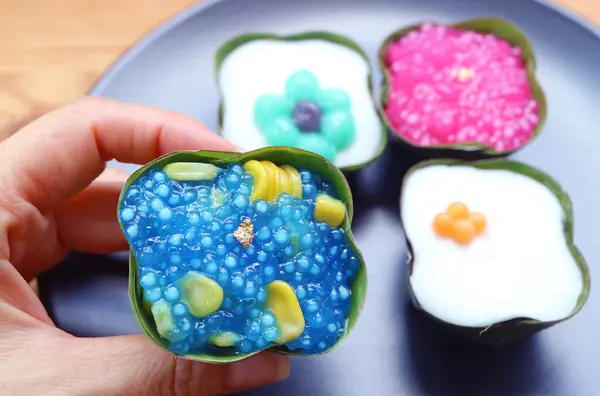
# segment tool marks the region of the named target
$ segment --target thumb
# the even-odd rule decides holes
[[[161,349],[141,335],[124,336],[73,340],[79,345],[72,349],[77,352],[80,357],[85,359],[86,372],[89,382],[78,381],[78,385],[87,387],[77,394],[136,395],[160,396],[217,395],[241,391],[281,380],[288,376],[290,369],[288,356],[264,352],[239,362],[228,364],[206,364],[177,357]],[[82,367],[77,368],[82,373]]]

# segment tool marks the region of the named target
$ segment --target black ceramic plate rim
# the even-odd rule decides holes
[[[195,15],[208,9],[219,2],[227,0],[202,0],[198,3],[190,6],[176,13],[161,23],[150,29],[139,39],[135,41],[122,52],[121,54],[94,83],[88,92],[89,95],[102,96],[103,92],[114,76],[118,74],[120,70],[139,54],[161,37],[169,32],[182,23],[191,18]],[[552,11],[570,22],[583,28],[596,39],[600,40],[600,27],[581,15],[549,0],[521,0],[534,3],[541,7]]]

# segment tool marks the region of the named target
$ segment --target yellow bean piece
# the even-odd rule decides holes
[[[162,169],[170,179],[184,181],[197,181],[208,180],[206,181],[214,180],[217,175],[223,170],[211,164],[188,162],[175,162],[167,165]]]
[[[230,347],[234,345],[241,340],[241,336],[235,332],[229,331],[223,331],[215,334],[209,338],[209,342],[214,345],[221,347]]]
[[[244,168],[253,176],[254,180],[253,190],[251,196],[251,200],[263,199],[269,202],[278,198],[280,194],[285,193],[301,198],[302,196],[302,183],[301,178],[297,170],[293,167],[289,165],[278,166],[270,161],[264,161],[250,160],[244,164]]]
[[[304,331],[305,327],[305,322],[300,305],[293,288],[287,283],[283,281],[273,281],[266,286],[267,296],[266,305],[273,313],[279,328],[279,336],[274,342],[281,345],[297,339]]]
[[[160,335],[165,338],[169,339],[171,333],[174,329],[173,319],[170,305],[164,300],[159,300],[152,305],[151,311],[156,324],[157,330]]]
[[[220,308],[223,300],[223,290],[218,283],[199,272],[189,271],[179,282],[182,296],[181,300],[187,304],[191,314],[199,318],[207,316]]]
[[[325,194],[319,194],[316,199],[315,204],[314,216],[316,220],[325,222],[332,227],[338,227],[343,222],[346,212],[345,204],[339,200],[333,198]]]

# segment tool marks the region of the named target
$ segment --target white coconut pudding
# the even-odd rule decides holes
[[[324,40],[310,39],[295,41],[257,39],[241,45],[226,56],[219,69],[218,78],[223,107],[221,135],[248,151],[268,146],[290,146],[314,152],[323,156],[340,168],[359,166],[378,156],[383,138],[382,127],[369,89],[370,65],[359,53],[349,47]]]
[[[459,326],[482,327],[514,318],[527,318],[543,321],[563,320],[574,311],[583,286],[582,274],[568,247],[563,228],[565,213],[554,193],[537,180],[509,170],[480,169],[470,166],[452,166],[435,164],[416,169],[406,177],[402,191],[401,212],[406,235],[413,248],[413,271],[409,281],[416,299],[425,311],[446,322]]]

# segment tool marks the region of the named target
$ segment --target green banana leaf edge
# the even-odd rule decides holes
[[[445,330],[455,333],[473,341],[495,347],[501,347],[521,340],[527,337],[571,318],[581,311],[588,299],[591,289],[591,279],[589,269],[585,259],[575,244],[574,239],[574,218],[571,199],[558,183],[549,175],[529,165],[516,161],[499,158],[495,158],[471,162],[451,159],[437,159],[424,161],[413,166],[407,173],[404,179],[402,193],[404,193],[404,185],[409,176],[417,170],[433,165],[466,166],[486,170],[505,170],[523,175],[541,183],[553,193],[559,201],[564,213],[563,232],[569,251],[576,262],[583,281],[583,286],[575,307],[569,316],[555,321],[540,321],[529,318],[515,318],[501,322],[491,324],[485,327],[473,327],[459,326],[445,322],[427,312],[419,303],[410,285],[410,277],[414,266],[415,258],[410,240],[406,237],[408,251],[407,268],[408,274],[407,281],[408,293],[415,307],[432,319]],[[400,200],[400,207],[402,207],[402,194]]]
[[[231,39],[223,44],[216,52],[214,64],[215,73],[217,82],[219,81],[219,75],[222,64],[228,55],[240,47],[250,42],[257,40],[269,40],[293,42],[307,40],[320,40],[344,46],[358,53],[369,65],[368,86],[374,106],[377,110],[377,106],[373,92],[372,71],[371,64],[367,55],[361,47],[354,41],[346,37],[327,31],[312,31],[290,35],[278,35],[270,33],[251,33],[238,36]],[[371,159],[363,163],[349,166],[341,167],[342,172],[352,172],[363,168],[373,163],[376,159],[380,157],[386,147],[388,138],[387,127],[382,118],[381,113],[377,111],[378,116],[381,126],[381,130],[380,141],[376,153]],[[221,133],[222,124],[225,107],[222,99],[219,104],[218,115],[218,133]],[[219,86],[220,97],[222,93]]]
[[[529,141],[512,151],[498,152],[492,147],[476,143],[431,146],[423,147],[414,145],[394,132],[394,128],[389,121],[384,110],[387,101],[390,79],[390,74],[386,60],[386,50],[389,45],[397,41],[409,33],[419,28],[423,23],[405,27],[390,34],[381,44],[377,55],[379,67],[384,77],[381,86],[379,111],[380,116],[393,137],[397,141],[411,149],[424,154],[429,153],[436,157],[441,157],[473,159],[501,157],[507,156],[523,148],[533,142],[541,133],[546,122],[548,112],[546,96],[536,76],[536,57],[532,46],[524,33],[514,24],[506,20],[493,17],[471,19],[447,26],[459,29],[474,31],[484,34],[491,34],[506,41],[514,46],[520,47],[522,51],[522,57],[526,65],[529,83],[536,101],[539,107],[539,121]]]
[[[208,163],[218,166],[225,166],[232,163],[244,163],[250,160],[269,160],[278,165],[288,164],[313,171],[331,182],[335,189],[340,200],[346,205],[347,215],[342,224],[348,245],[355,253],[360,262],[360,267],[351,287],[351,307],[346,323],[346,331],[334,345],[319,354],[307,355],[289,349],[284,346],[274,346],[267,349],[282,354],[301,356],[314,356],[329,353],[340,345],[349,334],[356,324],[365,302],[367,286],[367,273],[364,259],[354,240],[350,226],[353,215],[353,201],[349,185],[344,175],[339,169],[322,157],[311,152],[294,148],[273,146],[244,153],[213,151],[176,151],[157,158],[139,169],[128,178],[120,195],[117,213],[120,213],[120,209],[126,193],[130,186],[142,175],[153,169],[161,169],[170,162],[197,162]],[[137,322],[143,333],[158,346],[170,352],[168,344],[158,333],[152,315],[147,307],[139,283],[136,258],[130,249],[129,274],[129,293],[130,303]],[[247,354],[225,355],[212,355],[204,353],[191,353],[180,356],[188,359],[210,363],[229,363],[245,359],[259,352]]]

